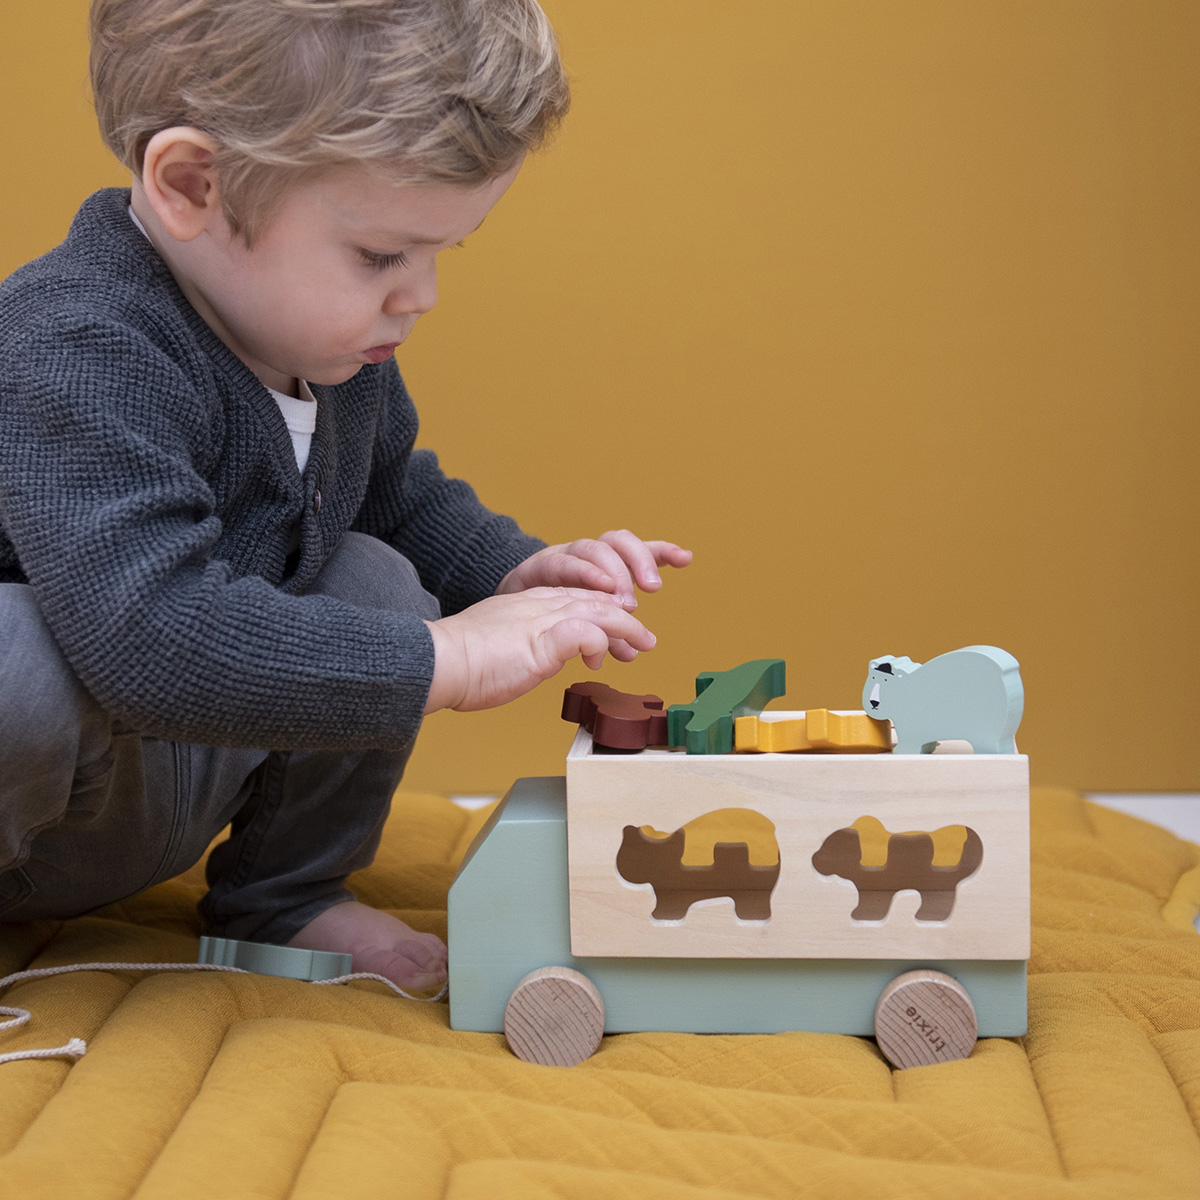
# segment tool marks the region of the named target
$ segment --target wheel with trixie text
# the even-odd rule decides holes
[[[875,1034],[880,1050],[894,1067],[903,1068],[936,1064],[970,1057],[977,1040],[977,1022],[974,1006],[966,989],[950,975],[930,969],[921,969],[908,972],[894,979],[880,995],[875,1012]]]
[[[574,1066],[590,1057],[598,1047],[603,1034],[605,1015],[603,1000],[596,986],[582,973],[567,967],[551,966],[530,972],[516,986],[505,1009],[504,1030],[511,1052],[526,1062],[556,1066]]]

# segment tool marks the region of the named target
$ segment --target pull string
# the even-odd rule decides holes
[[[13,973],[0,979],[0,993],[17,982],[82,971],[193,971],[250,974],[254,973],[241,968],[217,964],[185,963],[126,963],[96,962],[26,970]],[[17,1051],[0,1055],[0,1064],[31,1059],[66,1058],[77,1059],[86,1054],[87,1046],[83,1039],[73,1037],[61,1047]],[[370,980],[382,983],[402,998],[429,1003],[440,1001],[448,991],[447,983],[434,996],[414,996],[386,977],[373,973],[359,972],[323,980],[310,981],[314,986],[342,984],[358,980]],[[10,1018],[0,1022],[0,1033],[18,1028],[31,1020],[32,1012],[19,1007],[0,1005],[0,1014]]]

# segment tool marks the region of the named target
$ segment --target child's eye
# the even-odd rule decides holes
[[[379,254],[360,248],[358,252],[364,264],[373,270],[384,271],[398,267],[407,266],[409,261],[403,251],[392,254]]]

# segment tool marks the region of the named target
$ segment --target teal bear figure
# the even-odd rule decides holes
[[[863,690],[863,708],[872,718],[892,720],[897,738],[895,754],[931,753],[937,741],[962,740],[969,742],[976,754],[1016,754],[1015,735],[1023,713],[1024,693],[1017,660],[1009,653],[994,646],[971,646],[943,654],[920,665],[907,657],[888,656],[872,660]]]
[[[668,745],[673,748],[684,747],[688,754],[721,754],[734,752],[734,717],[760,712],[769,701],[785,694],[785,662],[779,659],[752,660],[728,671],[700,673],[696,679],[696,700],[686,705],[672,705],[667,709]]]

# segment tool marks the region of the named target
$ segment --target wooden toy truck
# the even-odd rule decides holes
[[[449,893],[450,1021],[455,1030],[505,1031],[515,1053],[532,1062],[570,1064],[588,1057],[604,1032],[645,1031],[764,1033],[796,1030],[874,1036],[897,1067],[944,1061],[969,1055],[977,1036],[1017,1036],[1026,1030],[1026,964],[1030,953],[1028,759],[1016,753],[691,754],[659,748],[621,755],[601,750],[581,727],[567,756],[565,777],[518,779],[471,846]],[[745,831],[684,855],[685,832],[707,822]],[[788,720],[805,714],[765,713],[761,720]]]

